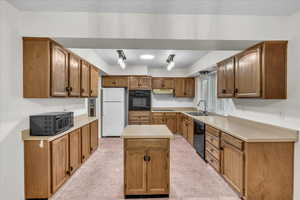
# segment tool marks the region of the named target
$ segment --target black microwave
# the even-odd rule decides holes
[[[50,113],[45,113],[37,115],[34,115],[30,116],[30,135],[33,136],[52,136],[67,130],[74,126],[74,116],[73,112],[48,112]]]
[[[130,90],[129,93],[129,110],[132,111],[138,111],[151,110],[151,90]]]

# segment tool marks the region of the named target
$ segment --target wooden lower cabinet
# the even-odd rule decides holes
[[[141,195],[162,194],[169,194],[169,172],[170,174],[169,163],[169,139],[124,139],[124,191],[125,195]]]
[[[98,134],[98,120],[95,121],[91,123],[90,124],[90,143],[91,147],[90,148],[91,152],[94,152],[98,147],[99,140],[98,137],[99,139]]]
[[[90,126],[89,124],[84,126],[81,129],[81,142],[82,152],[82,156],[81,156],[82,158],[82,162],[85,162],[88,158],[90,156],[91,150],[91,141],[90,130]]]
[[[182,127],[183,123],[183,114],[181,113],[177,113],[177,133],[182,135],[183,133],[182,134],[182,129],[183,125]]]
[[[151,116],[152,114],[151,120],[152,124],[157,124],[155,125],[161,124],[165,124],[169,128],[171,132],[175,134],[177,131],[177,113],[175,112],[152,112]]]
[[[151,112],[149,111],[129,111],[128,114],[128,124],[131,125],[147,125],[151,124]]]
[[[52,173],[52,193],[56,192],[59,187],[67,180],[70,174],[69,167],[69,141],[68,135],[63,136],[51,142],[52,148],[51,147]]]
[[[185,139],[192,145],[193,145],[194,133],[194,124],[193,119],[187,116],[184,116],[182,122],[182,134]]]
[[[69,134],[69,156],[70,164],[70,174],[73,174],[81,165],[81,129],[77,129]]]
[[[96,121],[74,130],[60,137],[50,140],[45,139],[41,142],[40,140],[24,140],[24,165],[25,187],[25,199],[47,199],[51,197],[69,178],[81,165],[89,156],[91,154],[90,147],[96,144],[96,142],[91,143],[95,137],[95,133],[98,132],[97,119]],[[82,159],[82,155],[84,155],[85,159]],[[90,126],[92,133],[90,134]]]
[[[221,171],[223,176],[227,182],[229,182],[232,187],[242,195],[243,195],[244,189],[244,152],[230,144],[222,142],[222,165],[221,163],[222,168]]]

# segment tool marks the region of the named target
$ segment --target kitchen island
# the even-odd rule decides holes
[[[139,195],[151,195],[168,196],[170,189],[170,139],[173,135],[166,125],[129,125],[124,130],[122,135],[124,143],[124,198]]]

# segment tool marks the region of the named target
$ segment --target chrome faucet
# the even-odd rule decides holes
[[[205,113],[206,115],[207,111],[207,104],[206,100],[202,99],[200,99],[197,105],[197,107],[199,107],[202,101],[204,105],[204,108],[203,113]]]

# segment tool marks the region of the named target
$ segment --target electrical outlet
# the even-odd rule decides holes
[[[285,113],[282,111],[279,112],[279,117],[283,120],[285,120],[286,116],[285,118]]]

